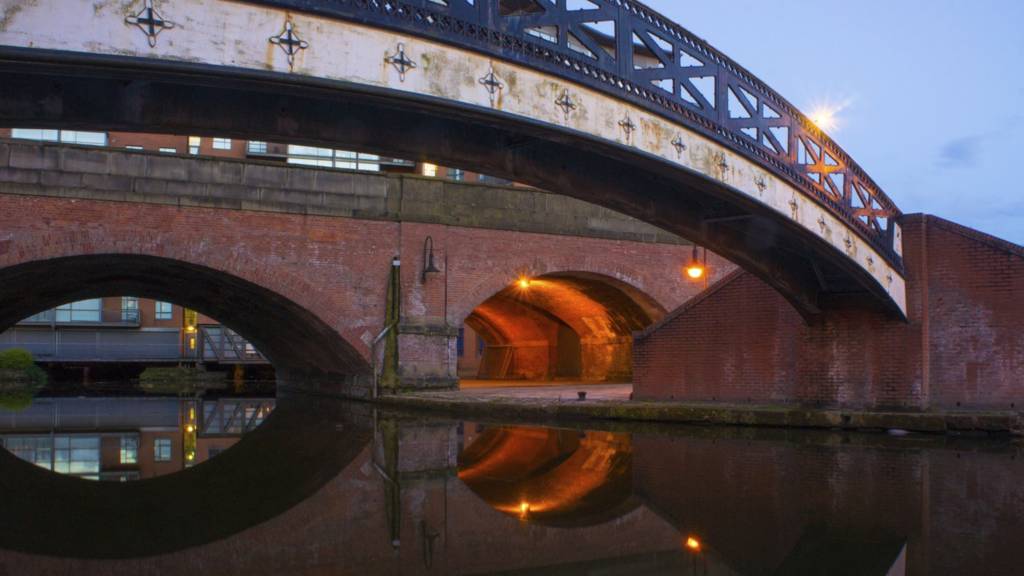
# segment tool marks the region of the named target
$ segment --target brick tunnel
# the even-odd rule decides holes
[[[459,375],[467,385],[496,385],[520,382],[543,383],[574,382],[630,382],[632,377],[632,334],[645,328],[664,317],[666,310],[648,295],[625,282],[599,274],[579,272],[561,272],[532,277],[524,276],[489,297],[472,311],[465,321],[458,349]]]

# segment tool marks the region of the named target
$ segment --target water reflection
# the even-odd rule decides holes
[[[0,509],[0,573],[195,574],[199,573],[360,574],[1018,574],[1024,558],[1019,539],[1024,530],[1024,466],[1019,445],[1009,441],[747,430],[662,428],[586,430],[460,421],[372,409],[369,405],[282,396],[265,422],[211,461],[176,474],[125,484],[78,481],[0,454],[0,482],[9,501]]]
[[[0,410],[0,445],[21,459],[48,470],[85,479],[122,481],[143,479],[176,472],[209,459],[234,445],[243,435],[259,426],[275,407],[274,397],[178,398],[144,397],[44,397],[34,399],[28,407],[18,410]]]

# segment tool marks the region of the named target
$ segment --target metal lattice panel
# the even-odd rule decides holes
[[[858,232],[900,270],[902,260],[894,248],[895,218],[901,214],[896,206],[845,152],[790,103],[742,67],[694,35],[654,11],[632,0],[249,0],[254,3],[302,11],[379,26],[452,44],[532,67],[625,99],[708,136],[766,167],[805,192]],[[558,104],[569,108],[571,99]]]

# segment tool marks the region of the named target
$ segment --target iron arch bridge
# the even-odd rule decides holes
[[[10,125],[165,131],[345,145],[469,168],[531,184],[616,209],[692,239],[729,258],[775,287],[807,317],[853,295],[904,318],[906,305],[899,209],[855,162],[790,103],[736,63],[683,28],[637,2],[630,0],[141,0],[127,3],[75,0],[0,0],[0,122]]]

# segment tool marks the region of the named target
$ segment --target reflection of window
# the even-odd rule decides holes
[[[232,142],[230,138],[212,138],[212,145],[213,149],[224,150],[230,150],[232,147]]]
[[[58,307],[55,313],[57,322],[99,322],[101,318],[102,299],[90,299],[66,304]]]
[[[171,460],[172,456],[171,440],[168,438],[156,438],[154,441],[154,460],[157,462],[166,462]]]
[[[99,470],[100,446],[100,438],[96,436],[79,437],[73,436],[56,436],[54,440],[54,471],[67,474],[98,474]]]
[[[138,460],[138,438],[134,437],[122,436],[120,440],[120,464],[136,464]]]
[[[39,437],[10,437],[5,439],[3,444],[6,449],[22,460],[26,461],[47,469],[51,469],[53,454],[52,450],[53,446],[50,437],[41,436]]]
[[[155,304],[155,320],[171,320],[173,317],[172,303],[157,301]]]

